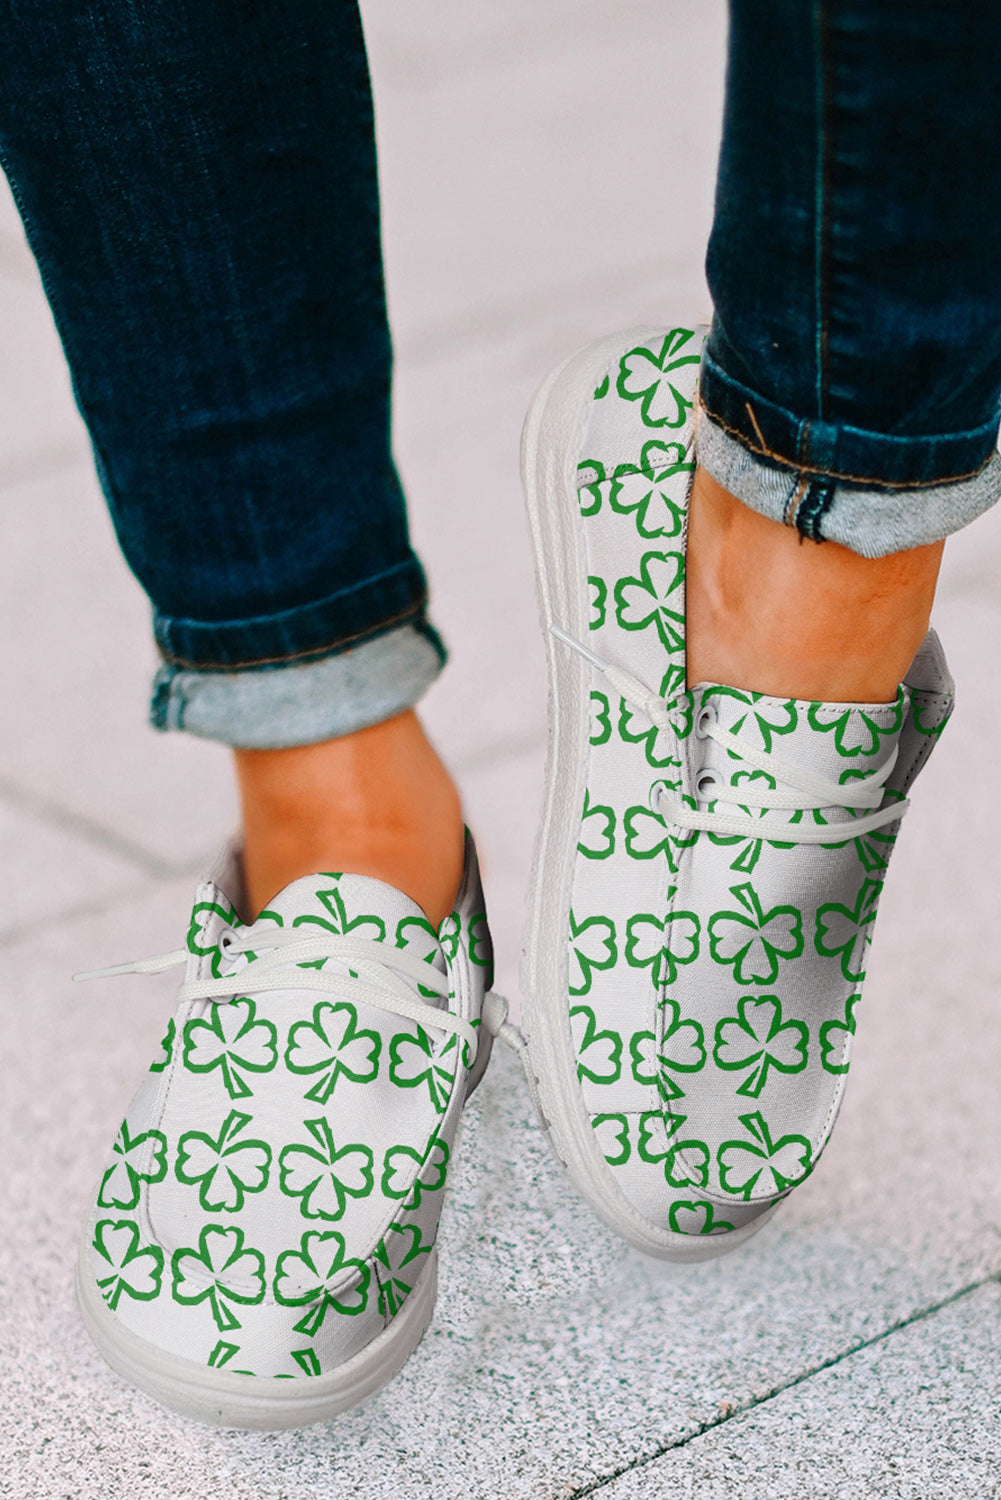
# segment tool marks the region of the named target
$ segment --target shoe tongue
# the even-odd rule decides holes
[[[414,957],[445,973],[446,965],[434,928],[416,902],[399,890],[377,879],[359,875],[333,873],[307,876],[293,882],[274,897],[259,915],[255,924],[263,930],[276,923],[285,928],[293,926],[307,933],[323,931],[342,936],[384,943],[391,948],[405,949]]]
[[[845,779],[845,773],[868,775],[884,766],[898,742],[907,704],[906,692],[901,689],[893,702],[881,704],[851,703],[832,704],[772,697],[722,686],[701,684],[694,690],[696,725],[700,708],[712,706],[717,723],[756,749],[763,750],[785,762],[835,782]],[[720,752],[724,760],[728,759],[726,751]]]

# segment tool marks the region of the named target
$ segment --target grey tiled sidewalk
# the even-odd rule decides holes
[[[126,1101],[160,1038],[173,987],[169,978],[74,988],[70,971],[175,947],[192,881],[233,824],[234,802],[221,750],[145,728],[145,692],[153,662],[144,600],[117,555],[40,287],[10,203],[0,204],[0,671],[6,720],[0,746],[0,1004],[3,1080],[0,1096],[0,1494],[44,1500],[292,1500],[552,1500],[597,1494],[608,1500],[825,1500],[1001,1496],[1001,942],[1001,819],[994,771],[1001,734],[1001,513],[995,511],[950,543],[935,617],[958,681],[959,712],[918,786],[882,909],[848,1102],[822,1167],[746,1250],[695,1270],[664,1267],[625,1250],[569,1191],[546,1151],[513,1059],[500,1054],[471,1106],[442,1234],[442,1291],[432,1329],[400,1378],[365,1407],[334,1424],[272,1436],[212,1431],[167,1415],[106,1370],[83,1335],[70,1290],[77,1224]],[[723,7],[700,0],[507,0],[504,5],[364,3],[377,88],[389,282],[398,350],[397,449],[452,666],[425,704],[432,732],[458,774],[482,846],[503,991],[516,998],[521,912],[544,756],[545,684],[516,464],[520,420],[534,385],[555,359],[600,332],[704,309],[701,260],[711,209],[723,48]]]

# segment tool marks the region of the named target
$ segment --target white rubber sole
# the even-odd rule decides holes
[[[77,1264],[76,1295],[85,1327],[107,1363],[129,1383],[147,1392],[164,1406],[184,1416],[218,1427],[276,1431],[325,1421],[356,1406],[385,1386],[400,1370],[419,1343],[432,1317],[437,1291],[437,1254],[432,1252],[419,1280],[396,1317],[370,1344],[337,1369],[324,1375],[287,1379],[260,1377],[213,1369],[165,1351],[129,1331],[105,1305],[86,1267],[87,1240],[84,1236]]]
[[[587,764],[590,669],[578,654],[558,647],[549,628],[554,623],[581,640],[587,636],[581,580],[583,547],[575,482],[580,443],[595,388],[619,353],[664,331],[640,327],[607,337],[570,357],[545,380],[529,409],[522,435],[522,476],[534,550],[539,609],[549,671],[550,724],[544,799],[529,888],[521,979],[528,1053],[542,1110],[542,1123],[556,1155],[583,1196],[604,1221],[637,1249],[657,1258],[679,1262],[704,1261],[728,1253],[759,1232],[779,1204],[773,1204],[751,1222],[725,1235],[686,1236],[653,1225],[640,1216],[616,1183],[599,1148],[581,1096],[569,1020],[566,939]]]

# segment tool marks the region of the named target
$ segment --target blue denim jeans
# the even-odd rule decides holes
[[[248,747],[308,743],[376,722],[416,702],[442,666],[443,646],[427,618],[425,576],[409,544],[405,508],[390,448],[391,348],[384,300],[372,107],[356,0],[145,0],[140,7],[121,0],[0,0],[0,151],[53,309],[121,547],[152,602],[162,666],[154,688],[153,722]],[[708,270],[716,314],[702,369],[699,457],[711,474],[750,506],[811,536],[875,555],[927,542],[965,525],[1001,493],[996,443],[1001,390],[1001,131],[995,91],[1001,57],[1001,8],[974,0],[732,0],[726,113]]]

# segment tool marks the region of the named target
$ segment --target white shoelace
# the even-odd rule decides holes
[[[240,935],[227,928],[220,936],[220,950],[225,959],[245,955],[248,961],[228,976],[183,982],[178,991],[179,1002],[207,1000],[219,1003],[249,994],[294,989],[317,991],[360,1002],[409,1020],[427,1030],[435,1029],[457,1036],[469,1046],[471,1061],[478,1051],[477,1029],[466,1019],[422,1001],[399,976],[405,976],[445,999],[450,986],[446,975],[408,953],[373,940],[344,937],[327,932],[306,936],[301,929],[279,929]],[[74,974],[74,980],[82,981],[128,974],[155,974],[187,962],[190,954],[183,949],[132,962]],[[491,1010],[492,1034],[499,1034],[506,1024],[506,1001],[502,1015],[496,1006]],[[306,967],[332,959],[352,972]]]
[[[884,765],[871,775],[846,783],[835,783],[802,767],[790,765],[769,752],[760,750],[716,723],[712,714],[704,708],[697,719],[697,733],[714,741],[779,782],[796,789],[789,793],[730,782],[714,769],[696,774],[696,791],[710,785],[716,795],[706,801],[723,801],[746,807],[808,811],[838,807],[852,813],[869,811],[868,815],[830,824],[805,824],[696,810],[664,781],[655,783],[650,799],[666,822],[686,829],[744,836],[781,843],[835,845],[901,819],[910,804],[906,797],[882,807],[885,784],[896,763],[898,751],[896,745]],[[627,703],[659,729],[671,731],[670,704],[626,670],[609,663],[554,624],[550,633],[597,668]]]

